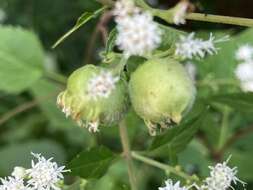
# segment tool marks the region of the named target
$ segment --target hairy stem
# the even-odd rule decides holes
[[[186,17],[187,20],[191,20],[209,22],[215,23],[228,24],[242,26],[253,27],[253,19],[244,18],[236,17],[224,16],[208,14],[196,13],[189,13]],[[166,10],[167,11],[163,10],[155,9],[151,7],[148,5],[147,4],[145,0],[135,0],[137,4],[138,5],[144,9],[145,9],[151,12],[156,16],[157,16],[170,23],[173,23],[173,14],[172,9]]]
[[[131,190],[137,190],[136,182],[136,178],[131,153],[129,142],[128,134],[126,126],[126,124],[125,120],[122,120],[119,125],[120,132],[120,136],[123,148],[123,154],[126,161],[127,162],[128,170],[129,179],[131,187]]]
[[[253,27],[253,19],[244,18],[236,17],[224,16],[208,14],[195,13],[191,13],[186,16],[186,19],[191,20],[200,21],[209,22],[225,24],[237,25],[240,26]]]
[[[159,162],[154,160],[141,155],[135,152],[132,152],[132,157],[137,160],[141,161],[147,164],[163,170],[167,172],[169,172],[181,177],[188,181],[196,181],[199,179],[195,176],[191,176],[185,173],[179,169]]]

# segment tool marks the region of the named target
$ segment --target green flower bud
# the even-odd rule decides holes
[[[93,65],[87,65],[75,71],[69,78],[67,84],[67,89],[59,94],[57,101],[57,103],[62,110],[66,115],[66,117],[71,116],[80,126],[85,127],[91,132],[97,132],[99,124],[104,125],[110,125],[120,121],[127,109],[128,105],[128,99],[127,86],[126,82],[118,77],[113,76],[112,72],[108,69],[105,69],[101,67],[97,67]]]
[[[155,59],[148,61],[142,65],[132,74],[129,85],[130,97],[132,103],[135,110],[140,117],[144,119],[145,122],[149,129],[151,135],[156,135],[158,127],[161,129],[167,128],[172,122],[179,124],[183,116],[187,113],[192,106],[195,99],[196,90],[192,80],[182,65],[176,61],[172,59]]]

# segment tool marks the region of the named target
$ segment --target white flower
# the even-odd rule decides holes
[[[26,169],[22,167],[15,167],[11,175],[16,178],[18,179],[22,179],[25,178],[26,174]]]
[[[193,81],[197,80],[196,79],[197,72],[197,68],[196,65],[190,62],[187,62],[185,66],[186,70]]]
[[[161,35],[162,33],[157,23],[153,22],[153,17],[150,13],[146,12],[142,12],[139,8],[132,8],[132,1],[127,0],[125,3],[131,5],[123,6],[122,0],[117,3],[122,4],[121,6],[116,3],[116,7],[114,12],[116,16],[115,20],[117,24],[116,29],[117,27],[118,35],[116,41],[116,43],[123,52],[126,57],[133,55],[137,55],[142,56],[151,52],[158,47],[161,42]],[[130,14],[125,14],[132,10]],[[125,7],[128,7],[127,10]]]
[[[97,100],[99,98],[108,98],[113,90],[116,86],[116,84],[119,80],[121,78],[117,77],[114,77],[111,72],[103,70],[100,74],[96,75],[89,80],[87,92],[91,99]]]
[[[239,64],[236,69],[235,72],[236,77],[241,81],[243,82],[248,81],[253,81],[253,63],[241,63],[243,64]]]
[[[137,13],[141,10],[140,9],[136,7],[133,1],[134,0],[119,0],[117,1],[116,1],[113,12],[113,14],[116,18],[116,21],[120,21],[119,20],[124,18],[131,14],[136,13]]]
[[[1,179],[2,185],[0,187],[1,190],[30,190],[30,188],[24,185],[23,179],[20,179],[12,177],[9,177],[5,179]]]
[[[175,14],[174,12],[173,22],[177,25],[184,24],[186,23],[185,19],[189,5],[189,2],[185,1],[183,1],[179,3],[178,4],[175,8]]]
[[[244,45],[240,47],[239,48],[236,53],[236,58],[237,60],[246,61],[244,62],[252,61],[253,59],[253,47],[251,45],[245,44],[247,45]]]
[[[235,74],[238,79],[240,80],[241,84],[240,86],[243,91],[246,92],[253,92],[253,63],[249,62],[247,62],[245,63],[239,64],[235,70]]]
[[[188,188],[183,186],[184,187],[180,187],[180,182],[179,181],[176,183],[174,185],[172,180],[168,180],[166,181],[165,182],[166,186],[164,187],[159,187],[159,190],[188,190]]]
[[[219,163],[217,164],[213,167],[208,167],[211,169],[210,176],[211,177],[206,178],[204,182],[205,183],[203,187],[202,187],[203,189],[212,190],[227,190],[228,188],[232,188],[233,190],[232,184],[237,184],[238,181],[244,185],[246,184],[240,180],[236,175],[238,171],[236,167],[231,168],[227,165],[229,160],[228,158],[228,160],[222,163]]]
[[[53,157],[47,160],[42,156],[40,154],[36,154],[32,153],[32,154],[37,160],[37,162],[36,162],[32,160],[32,168],[27,170],[27,172],[29,179],[27,183],[36,190],[49,190],[53,189],[56,190],[60,190],[60,188],[56,185],[64,178],[62,173],[70,171],[68,170],[64,170],[65,166],[58,167],[57,163],[52,161]]]
[[[176,49],[175,53],[176,55],[186,59],[186,58],[191,59],[195,57],[200,58],[204,58],[206,54],[210,54],[211,55],[216,54],[218,50],[215,46],[215,43],[223,42],[228,40],[229,38],[230,37],[226,36],[220,39],[216,40],[212,33],[210,35],[209,40],[204,41],[204,40],[198,38],[194,38],[195,34],[196,33],[191,33],[187,36],[180,36],[179,42],[176,43]]]

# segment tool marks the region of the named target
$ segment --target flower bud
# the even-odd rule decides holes
[[[57,103],[62,110],[66,115],[66,117],[71,116],[80,126],[85,127],[91,132],[97,132],[100,130],[98,128],[100,124],[105,125],[110,125],[115,123],[119,121],[127,110],[128,104],[127,86],[124,80],[114,76],[110,70],[101,67],[97,67],[93,65],[87,65],[75,71],[69,78],[67,84],[67,89],[59,94],[57,101]]]
[[[27,174],[26,169],[22,167],[15,167],[11,175],[17,179],[21,179],[25,178],[25,177]]]
[[[159,126],[161,129],[166,128],[173,122],[179,124],[182,118],[192,106],[195,99],[196,90],[192,80],[189,75],[185,69],[181,64],[174,60],[170,59],[155,59],[148,61],[139,67],[132,75],[130,80],[129,87],[130,98],[134,108],[138,115],[143,118],[145,122],[149,129],[151,135],[156,135],[156,132]]]

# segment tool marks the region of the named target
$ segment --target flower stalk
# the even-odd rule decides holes
[[[183,178],[188,182],[195,181],[199,181],[198,177],[194,176],[191,176],[185,173],[179,169],[166,164],[164,164],[154,160],[141,155],[136,152],[132,152],[131,154],[134,159],[138,160],[147,164],[163,170],[166,172],[172,173],[178,176]]]
[[[129,179],[131,188],[131,190],[137,190],[136,179],[133,163],[130,147],[129,143],[128,132],[127,133],[126,123],[124,119],[120,122],[119,126],[120,134],[120,136],[123,149],[123,155],[127,163]]]

